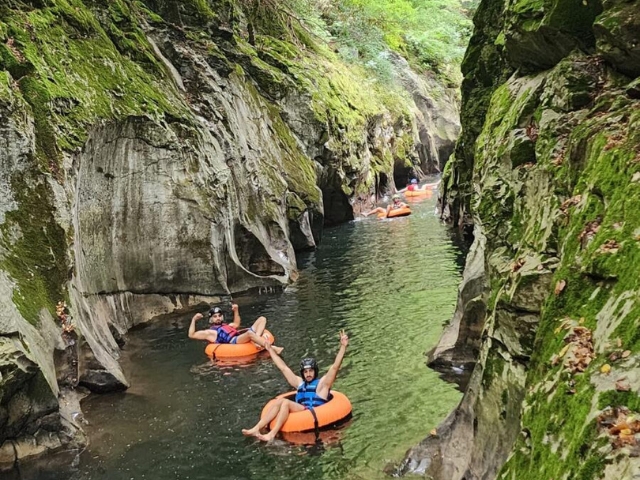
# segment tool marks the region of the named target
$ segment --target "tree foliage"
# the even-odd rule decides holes
[[[460,79],[459,67],[472,27],[471,14],[479,0],[245,0],[245,8],[249,6],[250,16],[257,24],[263,24],[275,15],[295,18],[295,22],[325,41],[329,42],[346,61],[362,64],[383,80],[388,81],[394,69],[390,59],[390,51],[394,51],[405,57],[416,67],[431,71],[446,80],[451,80],[457,83]],[[286,23],[291,28],[291,21],[279,23]]]
[[[454,76],[459,67],[472,27],[469,11],[464,8],[459,0],[334,0],[323,14],[329,30],[343,49],[347,49],[349,56],[357,58],[377,70],[383,69],[385,61],[385,50],[390,49],[401,54],[417,65],[422,66],[446,77]]]

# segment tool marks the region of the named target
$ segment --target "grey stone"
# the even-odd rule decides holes
[[[597,40],[597,50],[620,71],[632,78],[640,76],[640,19],[637,14],[637,6],[632,2],[621,0],[607,0],[603,2],[605,10],[597,19],[593,26],[593,30]]]
[[[14,466],[17,458],[16,455],[16,449],[13,441],[7,439],[0,447],[0,471],[7,470],[11,470]]]

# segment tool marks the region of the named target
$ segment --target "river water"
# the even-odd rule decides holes
[[[71,469],[37,476],[41,479],[104,480],[247,479],[383,479],[385,466],[399,462],[406,450],[424,438],[459,401],[461,394],[426,367],[424,353],[436,344],[444,323],[452,316],[461,272],[461,253],[435,215],[433,199],[415,205],[412,216],[390,220],[364,219],[326,230],[320,248],[299,258],[300,281],[282,291],[235,297],[245,326],[259,315],[266,315],[277,344],[286,347],[282,357],[295,371],[302,356],[317,357],[322,375],[331,364],[339,347],[339,332],[342,328],[351,336],[346,356],[334,388],[348,395],[353,405],[353,419],[319,445],[298,445],[279,440],[267,445],[242,435],[240,429],[254,425],[263,405],[272,397],[290,389],[266,353],[246,365],[214,365],[204,356],[204,344],[186,338],[191,312],[163,317],[129,334],[122,361],[132,387],[125,393],[90,396],[83,404],[91,444]]]

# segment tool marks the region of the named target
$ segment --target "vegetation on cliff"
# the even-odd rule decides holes
[[[90,8],[80,1],[59,1],[41,9],[0,7],[0,68],[12,76],[9,86],[13,109],[28,105],[34,122],[36,147],[33,170],[24,178],[13,180],[19,209],[9,213],[1,229],[0,243],[8,253],[2,263],[17,284],[13,299],[26,320],[37,323],[39,309],[45,307],[53,314],[56,302],[66,297],[66,283],[70,278],[67,255],[67,238],[55,220],[54,196],[48,183],[38,176],[38,171],[51,175],[59,182],[64,182],[63,150],[69,152],[81,146],[86,138],[88,128],[100,119],[121,118],[131,115],[161,116],[167,113],[180,116],[181,103],[171,100],[172,90],[163,78],[163,68],[150,52],[150,47],[136,22],[135,17],[122,2],[115,2],[104,13],[110,20],[108,29],[103,28]],[[20,232],[20,240],[15,241],[16,232]]]
[[[460,81],[459,67],[471,29],[471,16],[478,1],[442,0],[427,2],[417,2],[409,0],[378,0],[372,1],[350,0],[329,0],[321,2],[314,2],[307,0],[286,0],[282,2],[268,2],[257,0],[244,2],[250,26],[255,24],[257,30],[266,30],[273,36],[291,35],[296,36],[310,36],[321,43],[327,43],[349,64],[358,64],[363,66],[380,81],[393,85],[396,73],[391,52],[399,54],[408,59],[413,67],[425,73],[436,75],[444,81],[457,85]],[[274,20],[279,28],[273,29]]]
[[[471,216],[487,238],[486,262],[489,288],[480,367],[475,370],[483,385],[473,406],[474,454],[466,467],[477,476],[496,474],[500,479],[629,478],[637,465],[638,444],[637,413],[640,304],[638,274],[640,263],[640,148],[638,74],[638,11],[623,1],[546,2],[519,1],[506,6],[503,2],[483,1],[475,18],[476,29],[463,64],[463,134],[446,179],[452,218],[458,223]],[[488,432],[501,434],[501,440],[489,454],[485,449]]]

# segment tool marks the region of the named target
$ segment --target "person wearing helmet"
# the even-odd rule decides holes
[[[412,191],[423,191],[432,190],[438,187],[440,180],[436,182],[428,184],[425,184],[421,186],[418,185],[418,181],[416,178],[412,178],[404,189],[399,190],[399,192]]]
[[[237,303],[232,305],[232,309],[234,317],[232,323],[228,324],[224,322],[224,314],[221,308],[217,306],[210,309],[208,313],[210,327],[204,330],[196,331],[196,322],[205,317],[200,313],[193,315],[188,334],[189,338],[197,340],[205,340],[211,343],[217,343],[240,344],[252,342],[264,348],[266,342],[263,336],[267,321],[264,316],[260,316],[249,329],[242,333],[239,331],[241,320]],[[270,347],[278,353],[282,353],[283,347],[271,346]]]
[[[285,398],[281,398],[274,402],[264,417],[253,427],[249,429],[243,429],[242,433],[247,436],[254,436],[263,441],[269,441],[273,440],[288,418],[290,413],[311,409],[322,405],[328,401],[330,391],[340,368],[345,354],[349,339],[345,332],[340,331],[340,347],[333,364],[325,375],[318,378],[319,373],[317,361],[312,358],[304,358],[300,364],[299,376],[292,371],[268,342],[265,347],[276,365],[283,374],[288,383],[297,390],[295,401]],[[276,420],[273,427],[266,435],[259,432],[273,421]]]

